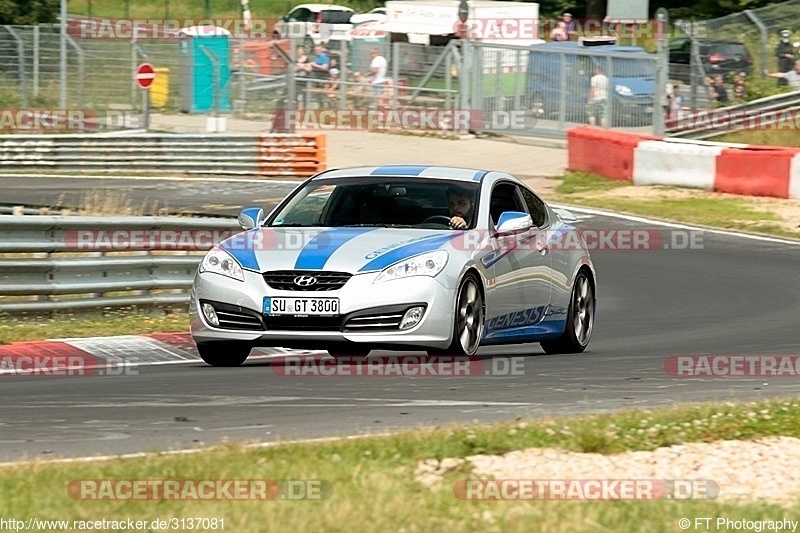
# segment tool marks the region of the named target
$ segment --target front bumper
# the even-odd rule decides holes
[[[450,345],[453,327],[454,290],[446,288],[437,278],[418,276],[373,284],[378,272],[353,275],[340,290],[298,292],[273,289],[268,286],[260,273],[244,271],[245,281],[241,282],[213,273],[198,273],[195,278],[190,301],[190,329],[195,342],[232,341],[245,341],[255,346],[267,346],[312,349],[323,349],[327,346],[355,343],[377,349],[445,348]],[[265,296],[274,297],[338,297],[340,302],[339,318],[305,317],[293,320],[287,316],[277,319],[265,318],[261,310]],[[395,328],[355,328],[353,318],[396,313],[417,305],[425,306],[424,316],[417,325],[406,330]],[[200,311],[200,302],[208,302],[213,305],[222,304],[228,309],[250,316],[250,329],[246,330],[211,326]]]

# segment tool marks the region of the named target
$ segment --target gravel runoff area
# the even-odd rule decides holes
[[[532,480],[712,480],[720,489],[715,501],[738,503],[760,502],[777,504],[787,507],[797,504],[800,499],[800,473],[796,467],[800,451],[800,439],[787,437],[767,437],[748,441],[719,441],[711,443],[690,443],[661,448],[651,451],[638,451],[607,455],[571,452],[549,448],[534,448],[510,452],[500,456],[483,455],[420,462],[416,470],[416,479],[424,485],[431,487],[441,482],[444,476],[455,470],[462,471],[471,466],[471,473],[463,475],[464,479]]]

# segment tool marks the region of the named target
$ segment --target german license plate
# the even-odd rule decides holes
[[[264,297],[263,306],[263,313],[266,315],[292,315],[315,316],[334,316],[339,314],[339,298],[315,298],[271,297]]]

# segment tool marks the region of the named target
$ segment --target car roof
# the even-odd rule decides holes
[[[337,5],[333,4],[301,4],[293,7],[290,11],[299,8],[305,8],[314,11],[332,10],[335,11],[355,11],[351,8],[346,6]]]
[[[695,39],[698,43],[707,44],[733,44],[740,45],[744,46],[744,43],[740,41],[730,40],[725,40],[709,38],[700,38],[696,37]],[[691,40],[687,37],[673,39],[669,42],[686,41]]]
[[[451,179],[461,181],[467,181],[480,182],[489,175],[500,175],[501,173],[494,172],[483,169],[422,165],[384,165],[380,166],[368,166],[328,170],[316,175],[313,179],[321,179],[347,177],[385,176],[398,177],[422,177]]]
[[[579,50],[589,52],[607,52],[611,53],[624,52],[647,52],[644,48],[636,46],[622,46],[616,45],[594,46],[584,46],[580,43],[576,41],[551,41],[543,43],[531,45],[529,50],[534,51],[542,49],[568,50],[572,51]]]

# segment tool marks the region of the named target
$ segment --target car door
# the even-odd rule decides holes
[[[493,187],[490,199],[490,243],[492,250],[483,260],[493,284],[490,292],[487,296],[487,339],[500,338],[507,340],[518,337],[520,341],[524,340],[526,329],[536,325],[541,321],[550,302],[550,290],[551,270],[550,255],[536,249],[540,230],[536,227],[521,232],[504,235],[497,234],[495,226],[502,212],[515,211],[531,214],[518,185],[508,182],[500,182]]]

